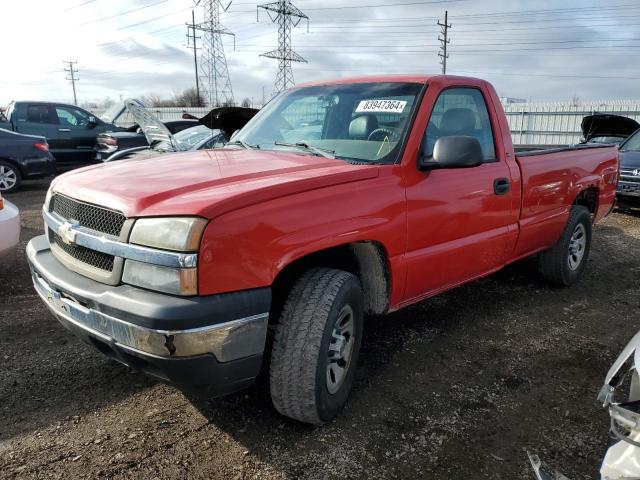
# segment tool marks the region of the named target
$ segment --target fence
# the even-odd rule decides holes
[[[503,105],[506,113],[514,144],[519,145],[563,145],[574,144],[580,141],[581,135],[580,125],[584,116],[596,113],[610,113],[630,117],[640,122],[640,100],[616,100],[614,101],[586,102],[575,105],[569,102],[547,103],[515,103]]]
[[[596,113],[611,113],[629,117],[640,122],[640,100],[614,100],[606,101],[582,102],[578,104],[567,102],[545,103],[507,103],[503,105],[506,113],[514,144],[519,145],[567,145],[574,144],[580,141],[581,135],[580,125],[584,116]],[[204,107],[152,107],[148,109],[162,121],[179,119],[184,112],[200,117],[204,116],[211,109]],[[134,123],[127,113],[119,123],[124,126],[129,126]],[[300,115],[316,116],[317,112],[313,111],[306,112],[295,112]],[[94,113],[99,116],[104,112],[96,109]]]

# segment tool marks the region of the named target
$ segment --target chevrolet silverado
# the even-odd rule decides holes
[[[605,146],[580,146],[515,154],[503,109],[490,83],[460,76],[369,76],[298,86],[277,96],[221,149],[178,153],[150,162],[134,160],[76,170],[54,179],[43,206],[45,235],[33,238],[26,249],[36,290],[61,323],[105,355],[183,389],[225,394],[251,385],[261,371],[267,370],[272,401],[278,412],[303,422],[320,425],[332,419],[343,407],[351,390],[367,315],[382,315],[491,273],[522,258],[536,255],[541,277],[557,285],[570,286],[582,276],[590,249],[592,225],[613,209],[618,171],[617,148]]]

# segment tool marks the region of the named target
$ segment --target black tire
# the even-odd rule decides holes
[[[11,193],[15,191],[20,187],[22,179],[20,171],[14,164],[4,160],[0,160],[0,193],[4,194],[7,193]],[[4,178],[3,180],[3,175],[8,175]]]
[[[336,416],[345,405],[352,385],[362,338],[363,322],[363,295],[359,280],[355,275],[344,271],[326,268],[315,268],[303,274],[294,285],[286,301],[276,329],[271,357],[270,374],[270,393],[275,408],[282,414],[299,421],[316,425],[324,424]],[[353,335],[348,338],[345,349],[350,351],[350,360],[345,363],[341,383],[334,382],[335,376],[331,376],[330,363],[335,367],[339,362],[329,360],[330,343],[334,351],[339,341],[333,334],[336,322],[344,316],[350,312],[353,323]],[[329,389],[336,389],[332,394]],[[347,338],[346,332],[342,339]]]
[[[544,279],[558,286],[569,286],[577,282],[585,269],[590,249],[592,234],[592,223],[590,211],[585,206],[574,205],[571,209],[567,223],[560,239],[549,249],[539,254],[538,259],[538,271]],[[570,255],[572,244],[572,238],[581,228],[583,233],[585,242],[581,256],[578,262],[575,254]]]

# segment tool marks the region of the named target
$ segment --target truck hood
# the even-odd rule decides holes
[[[98,165],[72,171],[58,177],[52,184],[53,191],[89,203],[121,211],[127,217],[178,215],[195,215],[207,218],[213,218],[229,211],[284,196],[324,187],[374,178],[379,175],[379,165],[351,165],[342,160],[285,152],[245,150],[227,148],[223,149],[174,153],[147,160],[135,160]]]
[[[635,169],[640,167],[640,152],[636,151],[628,151],[620,150],[619,153],[620,168],[630,169],[631,168]]]
[[[604,136],[615,136],[626,137],[630,135],[640,127],[639,123],[630,118],[622,116],[609,114],[595,114],[584,117],[581,124],[581,129],[585,143],[595,137]]]
[[[106,111],[100,116],[100,119],[107,123],[112,124],[116,124],[127,111],[128,111],[126,103],[127,102],[132,102],[141,107],[144,108],[144,104],[140,100],[134,99],[127,99],[126,102],[122,102],[114,105]]]

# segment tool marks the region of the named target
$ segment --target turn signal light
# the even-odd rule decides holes
[[[40,142],[42,143],[35,143],[34,146],[37,149],[44,152],[49,152],[49,147],[48,143],[44,142],[45,143]]]
[[[0,196],[0,209],[1,211],[4,207],[4,201],[1,195]]]

